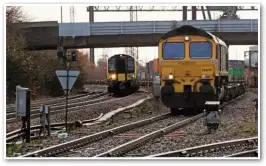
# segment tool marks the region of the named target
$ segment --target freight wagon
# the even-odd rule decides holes
[[[246,50],[244,54],[245,58],[245,79],[247,83],[248,87],[258,87],[258,46],[251,46],[247,52]]]
[[[237,60],[229,60],[228,63],[229,68],[228,69],[229,82],[233,83],[234,82],[244,82],[245,80],[244,74],[245,70],[245,61]]]

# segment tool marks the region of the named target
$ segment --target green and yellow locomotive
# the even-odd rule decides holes
[[[123,54],[117,54],[108,58],[107,67],[107,75],[108,89],[108,93],[112,93],[117,94],[122,93],[133,92],[138,90],[140,85],[140,75],[139,64],[137,60],[133,57],[129,55]]]

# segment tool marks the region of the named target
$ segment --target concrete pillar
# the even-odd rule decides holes
[[[94,22],[94,10],[93,6],[89,6],[89,21],[90,23]],[[90,48],[90,60],[91,64],[95,64],[94,59],[94,48]]]
[[[90,48],[90,62],[91,64],[95,64],[94,59],[94,48]]]
[[[187,20],[187,6],[183,6],[183,20]]]
[[[197,11],[196,6],[192,6],[192,20],[197,20],[196,15]]]

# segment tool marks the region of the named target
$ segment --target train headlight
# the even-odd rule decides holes
[[[203,75],[202,74],[201,79],[210,79],[210,75]]]
[[[189,36],[185,36],[185,40],[188,41],[189,40]]]
[[[114,74],[112,74],[111,77],[113,80],[116,79],[116,75]]]
[[[171,80],[174,78],[172,74],[171,74],[167,77]]]
[[[126,77],[131,78],[133,79],[135,77],[134,74],[128,74],[129,75]]]

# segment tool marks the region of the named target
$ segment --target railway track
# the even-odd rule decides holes
[[[213,132],[209,133],[203,125],[205,120],[205,118],[200,119],[194,123],[183,127],[181,130],[177,130],[171,133],[165,137],[159,137],[148,142],[144,144],[138,148],[132,150],[124,155],[123,156],[131,157],[135,156],[136,157],[142,157],[154,154],[157,154],[180,149],[185,149],[185,148],[213,143],[215,141],[222,141],[234,139],[242,138],[248,134],[249,132],[242,130],[242,126],[237,127],[239,123],[229,123],[234,120],[228,120],[228,118],[233,119],[237,121],[243,117],[234,117],[231,113],[227,112],[228,111],[234,110],[234,102],[241,102],[245,101],[246,95],[239,100],[232,101],[229,103],[225,103],[221,106],[222,110],[221,114],[222,118],[222,123],[218,130]],[[250,132],[250,137],[254,137],[254,131]],[[209,157],[215,157],[214,155]],[[234,116],[238,114],[233,114]],[[232,126],[231,128],[228,126]]]
[[[156,121],[153,121],[147,124],[140,127],[133,128],[130,130],[124,132],[118,133],[93,143],[87,145],[87,146],[77,149],[73,150],[73,152],[77,152],[74,154],[65,154],[61,154],[61,156],[65,156],[72,157],[70,156],[79,157],[92,157],[105,152],[110,149],[114,148],[128,142],[152,132],[156,129],[161,128],[165,128],[165,127],[173,124],[177,121],[181,121],[187,118],[180,116],[176,117],[170,116],[167,113],[168,117],[163,118]],[[77,154],[78,151],[79,154]]]
[[[258,157],[258,149],[252,149],[254,150],[241,151],[243,152],[235,153],[230,155],[224,156],[227,157]]]
[[[119,133],[131,130],[132,126],[130,125],[135,125],[139,126],[140,124],[140,127],[145,123],[149,124],[150,119],[148,121],[147,119],[142,121],[147,121],[139,124],[135,122],[137,124],[130,124],[121,126],[111,129],[107,130],[97,133],[81,138],[62,144],[43,149],[38,151],[27,154],[21,157],[43,157],[64,156],[72,153],[76,153],[81,150],[85,148],[90,144],[106,138],[112,136],[116,135]],[[93,157],[104,157],[111,156],[109,157],[117,156],[121,156],[131,150],[141,145],[149,140],[154,138],[159,137],[165,134],[170,133],[178,128],[195,121],[203,116],[203,112],[202,114],[199,114],[194,117],[185,120],[169,126],[148,134],[140,137],[136,139],[121,145],[114,148],[105,152],[99,154]],[[222,104],[221,108],[225,107],[234,102],[239,98],[242,96],[240,96],[228,102]],[[137,127],[133,127],[133,129],[135,128]]]
[[[71,150],[79,148],[84,148],[86,145],[97,141],[114,135],[123,132],[152,123],[156,122],[159,120],[169,117],[170,115],[169,113],[157,116],[143,120],[128,124],[124,125],[114,128],[97,133],[81,138],[65,143],[54,146],[44,149],[34,152],[27,154],[21,157],[44,157],[55,156],[64,153],[68,152]]]
[[[63,104],[63,103],[65,99],[61,98],[62,99],[57,99],[51,100],[51,99],[41,102],[35,103],[31,103],[31,108],[32,110],[36,110],[39,109],[41,104],[45,104],[49,106],[55,106],[53,105]],[[77,95],[73,96],[70,100],[69,98],[70,103],[76,100],[84,98],[84,99],[89,96],[94,94],[96,92],[92,92],[90,93],[79,95]],[[7,109],[6,111],[6,115],[7,119],[12,118],[16,116],[16,107],[15,107],[11,109]]]
[[[20,130],[17,130],[10,132],[6,134],[6,142],[13,141],[11,140],[17,139],[25,135],[25,132],[24,134],[23,129],[18,129]],[[83,125],[87,123],[92,123],[96,121],[102,117],[104,115],[102,114],[101,113],[99,117],[87,120],[85,120],[81,121],[82,126]],[[31,126],[31,134],[41,131],[39,130],[42,128],[44,127],[40,125],[35,125],[37,126]],[[58,127],[65,126],[65,122],[60,122],[62,123],[53,123],[49,126],[54,127]],[[74,126],[75,124],[75,122],[68,122],[69,127],[70,126]],[[46,124],[46,128],[48,127]]]
[[[82,120],[91,118],[95,118],[101,114],[102,113],[106,114],[114,109],[117,109],[120,105],[124,105],[124,103],[128,103],[132,100],[129,100],[131,97],[133,101],[134,100],[146,96],[146,94],[142,92],[139,96],[138,93],[135,93],[129,96],[118,98],[109,97],[101,99],[96,99],[92,101],[91,102],[90,100],[91,104],[87,103],[88,104],[84,105],[82,103],[68,109],[69,115],[69,121]],[[51,120],[50,119],[51,123],[56,123],[64,121],[64,115],[65,109],[60,109],[49,112],[51,113],[49,114],[54,116],[50,116]],[[9,123],[7,126],[7,130],[8,132],[22,128],[21,123]],[[40,124],[39,123],[39,112],[31,116],[31,124],[36,125]],[[108,103],[112,103],[113,101],[113,104],[108,105]],[[121,101],[126,101],[123,103],[119,102]],[[19,118],[15,120],[19,121]],[[105,108],[107,109],[102,109]],[[110,110],[108,109],[111,108]]]
[[[70,102],[68,105],[69,110],[71,111],[72,108],[77,108],[81,106],[81,105],[85,105],[92,104],[98,102],[100,102],[107,99],[106,97],[102,97],[103,96],[107,95],[107,92],[103,92],[95,95],[89,96],[84,96],[87,97],[82,99],[82,100],[88,99],[92,99],[92,100],[77,102],[81,100],[81,99],[80,99]],[[51,109],[50,115],[56,114],[64,111],[65,108],[65,104],[57,105],[53,104],[55,105],[49,105]],[[11,123],[16,122],[21,120],[17,118],[11,118],[17,115],[15,114],[17,113],[11,113],[6,115],[8,124]],[[38,118],[40,114],[38,113],[40,112],[39,109],[35,109],[31,110],[31,119]],[[103,98],[98,99],[94,99],[99,97],[101,97]],[[74,103],[75,102],[77,103]]]
[[[136,105],[140,104],[145,101],[151,98],[149,97],[146,98],[141,100],[140,100],[134,104],[133,104],[129,106],[123,107],[125,108],[120,108],[116,110],[110,112],[110,114],[108,113],[104,115],[102,112],[101,115],[99,117],[88,120],[85,120],[81,121],[82,125],[85,124],[89,123],[90,124],[96,122],[94,123],[98,123],[102,122],[109,118],[112,118],[115,114],[120,112],[121,111],[130,109]],[[7,133],[7,141],[9,141],[17,138],[23,135],[23,133],[21,133],[21,129],[17,130]],[[120,98],[116,98],[118,99],[109,100],[101,102],[98,102],[100,100],[98,99],[97,99],[93,101],[97,102],[99,103],[95,103],[98,104],[96,105],[103,104],[114,101],[122,99]],[[61,122],[59,123],[55,123],[51,124],[51,127],[65,126],[65,122]],[[33,132],[37,132],[41,127],[40,125],[35,125],[37,126],[32,126],[31,129]],[[70,122],[67,124],[74,126],[76,122],[77,121],[72,121],[74,122]],[[126,96],[128,97],[124,97],[124,99],[125,99],[132,96]],[[78,108],[76,107],[72,108],[74,109]],[[99,122],[98,121],[99,119]]]
[[[173,131],[191,123],[197,120],[203,116],[203,113],[199,114],[190,118],[186,118],[185,120],[179,121],[171,125],[160,129],[150,133],[144,135],[138,138],[126,143],[114,148],[93,157],[120,157],[122,156],[131,150],[132,150],[142,145],[146,142],[150,140],[155,138],[160,137],[169,133]]]
[[[149,140],[157,138],[172,132],[173,131],[183,127],[195,121],[204,116],[204,112],[200,114],[195,116],[189,119],[187,119],[181,122],[178,122],[162,129],[160,129],[158,130],[143,136],[131,141],[119,146],[112,149],[101,154],[94,156],[97,157],[115,157],[128,156],[132,157],[132,154],[127,154],[132,150],[133,150],[149,141]],[[228,102],[224,103],[221,105],[221,109],[222,109],[230,104],[231,104],[240,98],[242,96],[239,96],[239,97]],[[133,154],[134,157],[137,154]]]
[[[63,102],[65,99],[65,97],[55,97],[57,98],[52,98],[37,100],[32,102],[31,105],[32,108],[35,108],[40,106],[40,104],[54,104],[58,102]],[[69,100],[74,100],[72,99],[80,98],[85,96],[94,94],[96,92],[87,92],[89,93],[81,94],[71,95],[69,96]],[[6,106],[6,110],[8,110],[5,112],[10,113],[15,112],[16,106],[15,104],[10,104]]]
[[[225,151],[229,151],[230,154],[230,152],[235,150],[236,149],[240,149],[243,151],[244,148],[244,152],[234,154],[226,156],[227,157],[244,157],[247,155],[255,155],[253,154],[257,152],[257,148],[258,138],[256,137],[252,137],[254,138],[249,138],[234,140],[210,144],[184,149],[169,152],[160,154],[153,155],[147,157],[210,157],[212,153],[220,154],[224,154]],[[248,149],[253,149],[251,150],[245,151]],[[219,157],[224,157],[224,155],[223,155]],[[215,156],[218,157],[220,156]]]
[[[41,104],[44,104],[49,106],[64,105],[65,103],[65,98],[64,98],[57,100],[59,99],[52,100],[36,103],[31,103],[31,109],[34,110],[39,109]],[[90,93],[79,95],[77,95],[69,99],[69,104],[71,103],[75,103],[75,102],[84,100],[89,99],[95,96],[95,95],[98,96],[96,95],[103,93],[107,93],[105,92],[100,92],[98,93],[94,92],[90,92]],[[12,110],[8,110],[6,111],[8,116],[12,116],[8,114],[14,114],[15,112],[15,108]]]

